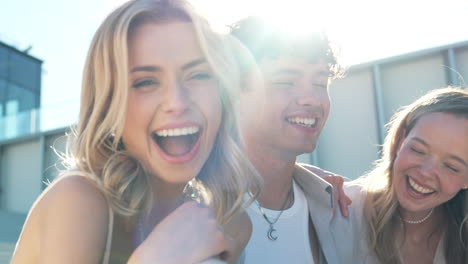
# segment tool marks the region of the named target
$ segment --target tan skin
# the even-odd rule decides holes
[[[291,188],[296,157],[301,154],[311,152],[315,149],[316,143],[328,116],[330,105],[328,93],[328,65],[322,61],[317,63],[312,63],[298,58],[285,56],[277,59],[266,59],[258,64],[263,79],[256,80],[248,76],[251,86],[241,99],[241,111],[243,133],[246,143],[249,158],[264,179],[264,185],[257,199],[261,206],[269,209],[280,210],[291,207],[292,203],[284,205]],[[342,191],[343,178],[338,176],[332,178],[327,172],[315,167],[308,168],[323,177],[328,177],[328,181],[332,183]],[[318,262],[319,243],[313,225],[310,222],[310,239],[314,260]],[[287,120],[296,118],[304,119],[315,124],[312,128],[304,128]],[[345,205],[349,204],[349,199],[344,195],[340,201]],[[343,206],[346,215],[347,206]],[[335,195],[336,203],[339,198]]]
[[[152,231],[140,245],[132,245],[137,226],[124,227],[128,219],[116,215],[112,251],[120,255],[119,259],[110,263],[197,263],[213,257],[219,257],[229,263],[235,263],[249,240],[251,232],[251,221],[244,212],[238,215],[222,227],[218,222],[213,211],[192,201],[180,205],[180,199],[183,188],[188,181],[197,175],[207,158],[219,127],[221,112],[216,82],[199,46],[192,25],[188,23],[173,22],[164,24],[145,24],[139,27],[131,38],[129,52],[131,73],[126,123],[124,127],[123,141],[127,149],[153,175],[152,184],[158,195],[154,201],[158,215],[144,228]],[[77,175],[58,180],[41,195],[32,208],[25,224],[11,263],[45,263],[49,264],[76,263],[101,263],[105,249],[109,219],[108,210],[109,206],[104,196],[88,179]],[[153,140],[153,133],[163,129],[181,128],[185,126],[201,128],[199,150],[192,156],[179,154],[187,151],[187,147],[174,141],[167,144],[166,154],[162,154]],[[170,152],[178,152],[171,157]]]
[[[441,219],[437,213],[435,212],[433,217],[427,221],[419,225],[409,224],[405,224],[406,234],[405,240],[403,243],[403,233],[399,230],[398,240],[402,246],[400,252],[402,259],[407,263],[432,264],[434,259],[438,244],[442,236],[442,230],[437,230],[433,235],[434,226],[440,226]]]
[[[295,160],[297,155],[314,151],[319,135],[327,119],[330,107],[330,102],[327,89],[329,80],[327,64],[323,62],[311,63],[292,57],[283,57],[275,60],[266,59],[259,64],[260,73],[264,78],[255,78],[256,74],[247,74],[246,78],[249,92],[243,94],[241,100],[241,112],[243,132],[250,159],[264,179],[263,190],[258,198],[261,205],[267,208],[277,210],[281,209],[291,186]],[[340,205],[342,216],[348,216],[347,207],[351,202],[343,190],[343,177],[314,166],[304,164],[308,169],[332,184],[337,191],[334,192],[334,203]],[[308,118],[317,118],[316,130],[305,132],[299,130],[284,119],[295,117]]]
[[[65,178],[53,184],[51,188],[44,192],[35,204],[28,217],[11,263],[100,263],[106,242],[108,222],[108,206],[104,197],[98,189],[85,178],[77,176]],[[199,258],[204,259],[212,255],[218,255],[224,251],[228,252],[228,261],[233,264],[247,243],[250,236],[251,224],[247,215],[243,214],[237,216],[221,230],[209,209],[201,210],[195,203],[187,203],[177,209],[154,230],[164,230],[164,225],[170,224],[178,226],[180,233],[201,231],[205,230],[202,235],[209,238],[208,233],[212,235],[207,244],[211,248],[203,251],[199,248]],[[184,248],[178,248],[179,254],[172,255],[162,247],[158,247],[159,240],[153,239],[137,249],[128,263],[184,263],[195,256],[180,254]],[[122,229],[114,229],[112,246],[125,254],[130,254],[134,249],[130,243],[135,226],[131,232],[126,232]],[[151,260],[146,262],[147,251],[145,249],[146,245],[151,248]],[[175,233],[171,233],[172,238],[185,237]],[[187,225],[186,217],[191,217],[190,225]],[[185,259],[177,259],[173,256],[185,257]],[[115,218],[116,224],[123,219]],[[158,256],[160,262],[153,255]]]
[[[419,224],[411,224],[405,223],[406,235],[399,229],[400,252],[404,263],[433,263],[438,244],[443,234],[446,218],[440,205],[451,199],[462,189],[468,187],[468,141],[459,139],[468,137],[468,120],[451,114],[443,113],[431,113],[423,116],[419,119],[414,127],[402,141],[398,149],[393,175],[394,187],[400,205],[399,212],[402,219],[413,220],[423,219],[434,207],[433,213],[427,220]],[[415,190],[412,186],[416,186],[420,191]],[[421,191],[428,193],[423,195]],[[408,182],[412,180],[412,185]]]

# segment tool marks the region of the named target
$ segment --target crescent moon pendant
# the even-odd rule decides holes
[[[276,231],[277,230],[272,227],[270,227],[269,232],[268,230],[267,236],[269,240],[273,241],[277,240],[278,236],[275,236],[274,234]]]

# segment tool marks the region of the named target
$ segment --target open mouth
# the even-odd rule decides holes
[[[424,187],[420,185],[411,178],[409,177],[407,177],[407,183],[409,187],[410,190],[414,193],[418,195],[424,196],[428,196],[436,192],[435,191],[435,190]]]
[[[152,137],[155,142],[159,147],[166,155],[174,157],[178,157],[183,156],[191,152],[194,148],[200,136],[200,128],[197,126],[189,126],[185,127],[170,129],[163,129],[153,132]]]
[[[307,118],[293,117],[289,117],[291,118],[287,118],[287,120],[289,123],[297,125],[308,128],[312,128],[315,127],[317,122],[317,118]]]

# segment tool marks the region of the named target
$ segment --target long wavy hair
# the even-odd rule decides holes
[[[133,0],[124,4],[112,12],[104,21],[96,32],[91,45],[84,68],[79,122],[70,135],[70,140],[67,149],[67,158],[70,167],[63,175],[81,175],[87,177],[101,189],[116,213],[128,218],[150,209],[154,194],[150,183],[152,175],[145,171],[139,161],[128,153],[121,141],[125,120],[129,89],[128,84],[129,69],[128,40],[134,30],[143,24],[152,23],[188,22],[193,25],[200,47],[217,78],[222,105],[222,122],[210,155],[200,172],[189,184],[203,195],[205,202],[215,210],[219,223],[227,223],[243,206],[244,193],[251,191],[258,193],[261,178],[249,161],[243,147],[238,124],[238,111],[235,104],[240,88],[240,78],[236,58],[231,51],[236,43],[224,36],[214,32],[206,21],[184,0]]]
[[[382,158],[376,162],[376,167],[364,179],[366,186],[367,196],[364,209],[368,222],[370,247],[381,263],[401,263],[397,245],[393,243],[396,239],[396,231],[399,227],[398,208],[399,204],[393,186],[393,167],[400,142],[405,138],[422,116],[432,113],[448,113],[468,120],[468,91],[465,89],[448,87],[431,91],[395,114],[387,125],[388,133],[385,139],[382,151]],[[443,227],[445,232],[445,258],[448,263],[468,263],[468,197],[467,190],[462,189],[453,198],[442,205],[446,218],[447,226]]]

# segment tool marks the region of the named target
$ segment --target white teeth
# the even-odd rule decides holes
[[[428,194],[434,192],[434,190],[422,187],[422,186],[418,184],[409,177],[409,183],[413,189],[414,189],[419,192],[423,194]]]
[[[156,135],[163,137],[172,136],[178,136],[189,135],[197,133],[199,131],[199,127],[195,126],[192,126],[188,127],[179,128],[171,129],[165,129],[156,131]]]
[[[315,118],[305,118],[295,117],[287,118],[288,122],[296,124],[307,127],[311,127],[314,125],[315,125],[317,119]]]

